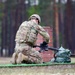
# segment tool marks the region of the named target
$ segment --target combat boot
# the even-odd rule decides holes
[[[12,60],[10,61],[12,64],[16,64],[17,54],[15,53],[13,53],[12,58]]]
[[[18,63],[16,64],[21,64],[22,60],[22,53],[18,53],[18,54],[17,57],[18,55],[16,62]]]

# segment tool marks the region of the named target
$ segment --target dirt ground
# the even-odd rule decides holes
[[[30,67],[12,67],[8,68],[10,67],[4,68],[5,67],[1,68],[0,69],[0,75],[75,75],[75,64],[71,65],[57,65],[43,66],[36,66],[32,67],[34,66]],[[11,60],[11,56],[10,58],[5,58],[1,57],[0,60],[0,64],[9,64]],[[75,62],[75,58],[72,58],[72,62]]]
[[[42,66],[36,67],[38,66],[32,67],[20,67],[6,68],[0,68],[0,75],[75,75],[75,65],[63,65],[65,66],[61,65],[57,65],[53,66]]]
[[[9,64],[11,60],[11,57],[0,57],[0,64]]]

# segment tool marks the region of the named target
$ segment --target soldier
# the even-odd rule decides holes
[[[24,59],[26,62],[35,63],[42,63],[43,61],[41,56],[39,52],[33,49],[33,45],[34,47],[37,39],[37,37],[38,33],[42,35],[40,36],[43,36],[44,40],[43,44],[48,44],[49,43],[49,39],[50,39],[49,35],[39,24],[41,21],[41,19],[39,15],[38,14],[34,14],[30,16],[29,21],[24,21],[20,26],[16,34],[15,43],[16,41],[15,50],[15,51],[12,56],[12,63],[16,64],[14,63],[21,63]]]

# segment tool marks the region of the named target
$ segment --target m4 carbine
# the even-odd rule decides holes
[[[46,43],[46,45],[40,45],[42,44],[34,46],[35,47],[39,47],[41,49],[39,51],[40,53],[44,51],[52,50],[56,52],[60,51],[59,50],[58,48],[49,47]]]

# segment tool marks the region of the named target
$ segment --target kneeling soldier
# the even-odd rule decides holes
[[[29,21],[24,21],[20,26],[16,34],[15,43],[16,41],[15,50],[15,51],[12,56],[12,63],[16,64],[14,63],[20,63],[24,60],[31,63],[42,63],[43,61],[41,56],[39,52],[33,49],[33,45],[34,47],[37,39],[38,32],[42,37],[43,37],[45,42],[48,44],[49,43],[49,39],[50,39],[49,35],[39,24],[41,21],[41,19],[39,15],[38,14],[34,14],[30,16]]]

